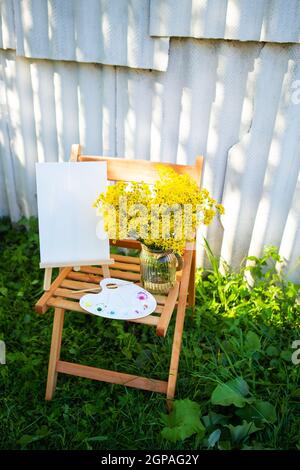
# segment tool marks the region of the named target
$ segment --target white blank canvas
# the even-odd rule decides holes
[[[36,163],[36,169],[39,227],[41,267],[78,266],[93,264],[97,264],[101,261],[109,260],[109,239],[100,240],[95,233],[98,225],[98,231],[103,232],[103,222],[92,205],[99,193],[106,190],[107,182],[107,173],[106,162],[65,162],[63,163]]]

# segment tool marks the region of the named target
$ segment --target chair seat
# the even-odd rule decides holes
[[[99,283],[103,278],[103,270],[101,267],[89,266],[82,266],[79,271],[69,268],[64,268],[51,285],[49,291],[45,292],[36,304],[35,309],[38,313],[45,313],[49,307],[56,307],[71,311],[81,312],[86,314],[90,314],[79,306],[79,299],[89,291],[87,290],[99,287]],[[157,302],[157,306],[155,312],[143,318],[127,321],[154,326],[156,327],[156,332],[158,336],[165,336],[174,310],[178,302],[179,280],[177,280],[175,286],[169,291],[168,295],[154,295]],[[109,267],[111,277],[118,278],[130,281],[140,285],[140,258],[115,254],[110,256],[114,259],[114,263]],[[83,288],[88,291],[82,292]]]

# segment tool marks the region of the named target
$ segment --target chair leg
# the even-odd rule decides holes
[[[183,330],[185,315],[185,309],[186,305],[178,306],[175,328],[172,349],[167,390],[167,405],[169,409],[172,407],[172,400],[174,399],[177,379],[181,346]]]
[[[51,346],[49,359],[48,374],[45,400],[51,400],[55,391],[57,379],[57,373],[56,369],[57,365],[60,355],[62,335],[64,320],[64,309],[60,308],[55,308],[53,327],[52,334]]]
[[[194,249],[192,259],[191,268],[189,280],[188,295],[188,306],[190,307],[194,307],[195,305],[195,287],[196,267],[196,252]]]
[[[191,271],[191,267],[195,261],[195,252],[187,251],[186,249],[184,256],[184,265],[179,294],[179,298],[176,319],[170,364],[169,375],[167,390],[167,403],[169,410],[172,405],[172,401],[174,398],[178,371],[179,361],[182,339],[187,301],[188,294],[191,287],[191,281],[194,281],[194,277]]]

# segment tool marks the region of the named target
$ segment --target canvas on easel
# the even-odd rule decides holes
[[[55,267],[76,266],[83,266],[97,264],[110,264],[109,243],[108,238],[98,236],[99,231],[104,234],[102,218],[93,207],[93,203],[99,194],[107,189],[107,173],[106,162],[87,162],[79,164],[74,162],[63,162],[61,163],[36,163],[36,170],[39,227],[40,249],[40,268],[46,268],[46,273],[51,276],[51,268]],[[49,284],[45,277],[45,289]]]

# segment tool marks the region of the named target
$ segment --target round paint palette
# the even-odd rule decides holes
[[[131,282],[125,280],[114,278],[106,278],[100,281],[101,292],[97,294],[88,294],[83,296],[80,300],[80,306],[85,310],[92,314],[107,318],[125,320],[138,319],[146,316],[152,313],[155,309],[157,304],[155,299],[151,293]]]

